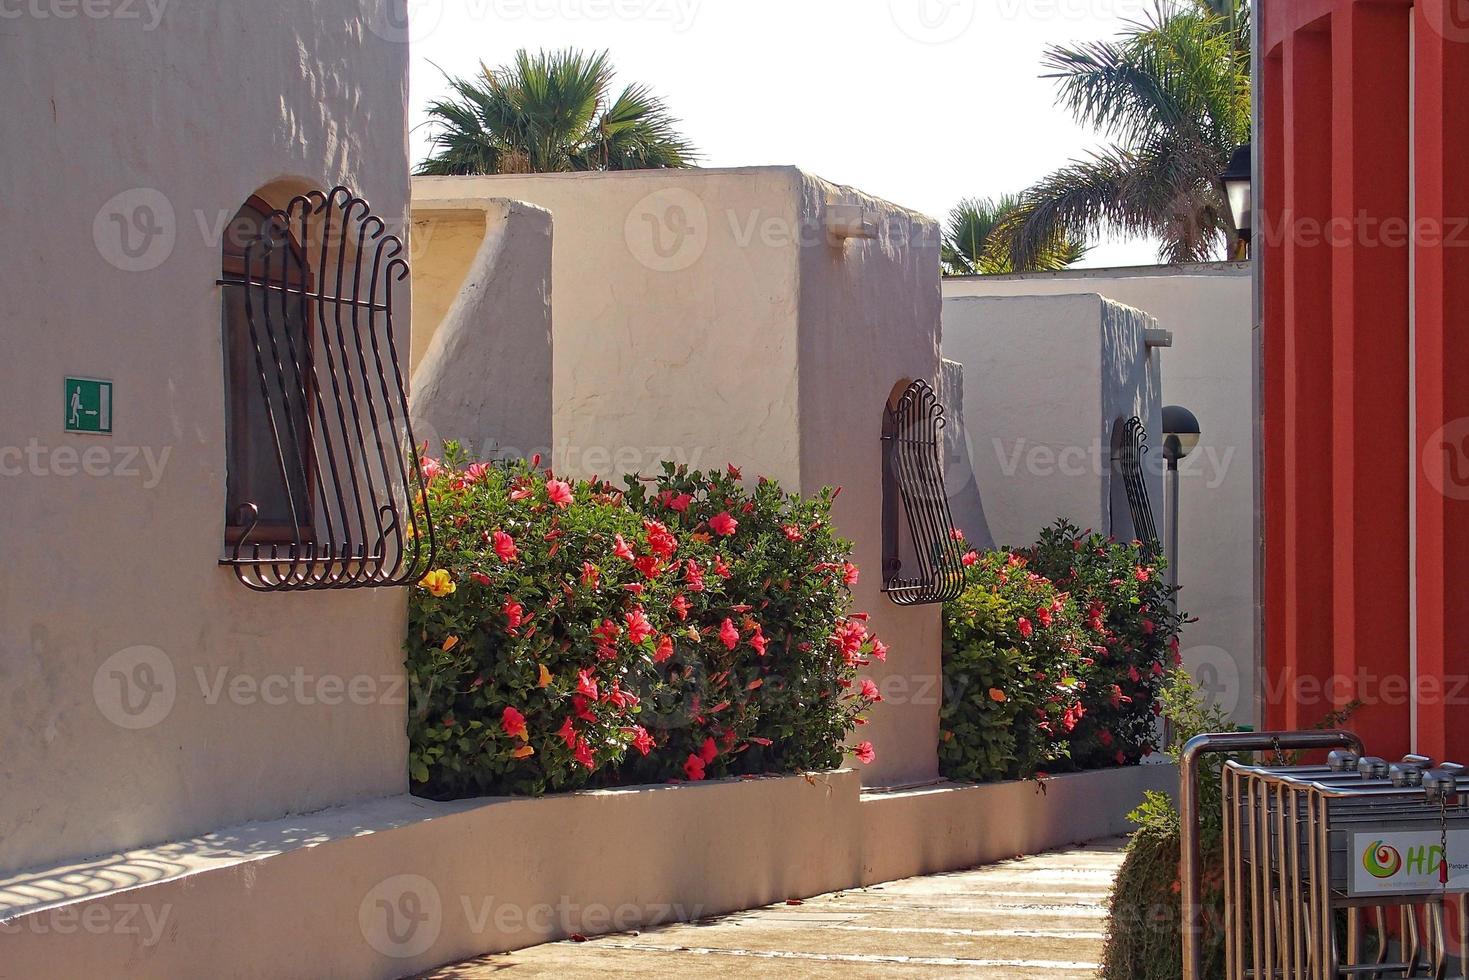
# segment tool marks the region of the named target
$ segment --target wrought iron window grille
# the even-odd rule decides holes
[[[326,193],[315,191],[292,199],[283,210],[273,210],[227,259],[219,285],[243,295],[246,394],[261,399],[249,408],[269,432],[264,482],[277,516],[268,528],[261,520],[262,499],[242,502],[228,518],[232,529],[221,564],[233,567],[240,581],[252,590],[269,592],[400,586],[418,581],[433,565],[435,542],[394,331],[394,287],[410,274],[403,244],[361,198],[341,185]],[[225,343],[231,344],[227,306]]]
[[[1114,452],[1114,476],[1122,479],[1135,536],[1148,547],[1156,548],[1159,540],[1144,473],[1144,460],[1149,451],[1145,426],[1140,417],[1134,416],[1122,422],[1121,438]]]
[[[894,603],[903,606],[946,602],[958,597],[964,586],[963,552],[951,532],[953,527],[941,466],[944,409],[932,387],[922,379],[913,381],[886,405],[883,429],[882,525],[883,545],[883,590]],[[906,525],[915,574],[905,575],[900,523]]]

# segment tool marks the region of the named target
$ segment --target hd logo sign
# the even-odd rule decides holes
[[[1443,853],[1438,832],[1400,832],[1380,830],[1351,834],[1351,869],[1350,894],[1354,896],[1384,894],[1435,893],[1441,890],[1439,870]],[[1469,830],[1454,830],[1449,833],[1449,891],[1469,891],[1469,862],[1462,858],[1469,855]]]

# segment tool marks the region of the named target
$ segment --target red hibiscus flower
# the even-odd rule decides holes
[[[647,579],[653,579],[658,575],[659,569],[659,562],[655,555],[650,554],[633,559],[633,566]]]
[[[662,505],[676,512],[686,512],[693,499],[692,495],[685,493],[675,494],[671,489],[660,492],[657,498]]]
[[[1022,637],[1029,638],[1033,632],[1033,626],[1027,618],[1021,617],[1017,623],[1017,628]]]
[[[768,644],[768,640],[763,634],[761,628],[757,625],[749,641],[751,645],[757,652],[758,656],[765,656]]]
[[[789,541],[796,542],[802,541],[804,536],[800,527],[792,524],[782,525],[782,531]]]
[[[1147,582],[1150,578],[1150,572],[1146,567],[1138,566],[1135,570],[1134,576],[1138,582]]]
[[[573,490],[568,482],[552,479],[547,481],[546,486],[549,500],[559,508],[565,508],[573,502]]]
[[[674,598],[670,604],[673,609],[676,613],[681,621],[687,621],[690,604],[684,595],[680,593]]]
[[[507,706],[502,713],[501,726],[507,736],[517,737],[523,740],[528,739],[528,731],[525,718],[516,708]]]
[[[705,766],[704,762],[698,755],[690,754],[687,759],[683,768],[687,779],[691,781],[699,781],[705,779]]]
[[[862,741],[854,748],[854,754],[858,761],[865,765],[870,765],[875,759],[875,751],[870,741]]]
[[[713,737],[707,737],[700,747],[698,754],[705,765],[712,763],[718,754],[718,747]]]
[[[470,465],[465,471],[463,479],[466,485],[472,485],[480,481],[488,474],[490,467],[487,463],[480,462]]]
[[[843,580],[846,585],[854,585],[858,583],[860,574],[859,567],[850,562],[845,562],[843,566]]]
[[[732,650],[736,647],[740,639],[740,634],[730,618],[725,617],[720,627],[719,638],[728,650]]]
[[[491,585],[492,581],[489,576],[479,572],[474,572],[470,574],[470,579],[479,585],[487,587]]]
[[[710,529],[719,536],[730,536],[736,533],[739,525],[737,520],[730,515],[728,511],[724,511],[709,520]]]
[[[861,698],[875,703],[883,700],[878,687],[871,679],[865,678],[861,680]]]
[[[727,464],[727,472],[730,477],[735,480],[742,480],[742,473],[740,469],[733,464]]]
[[[515,562],[518,558],[518,551],[515,541],[511,535],[500,530],[495,530],[492,536],[492,543],[493,549],[498,557],[505,562]]]
[[[688,559],[685,563],[685,574],[688,590],[692,592],[703,592],[705,588],[702,571],[696,562]]]
[[[627,561],[633,561],[635,558],[634,552],[620,534],[616,534],[614,538],[614,544],[613,553],[617,557]]]
[[[731,577],[731,572],[725,563],[722,555],[716,554],[712,566],[713,572],[720,577],[727,578]]]
[[[889,647],[879,639],[874,637],[872,643],[873,643],[871,653],[872,658],[881,662],[885,662]]]
[[[667,559],[671,558],[677,549],[678,543],[676,537],[660,522],[649,520],[644,520],[644,528],[648,537],[649,546],[654,555]]]
[[[646,615],[645,611],[642,606],[637,606],[632,611],[625,614],[624,619],[627,628],[629,640],[634,644],[640,644],[653,634],[654,630]]]
[[[513,630],[519,627],[524,621],[524,611],[523,606],[511,597],[507,596],[502,606],[502,611],[507,619],[508,630]]]
[[[964,567],[969,567],[977,563],[979,559],[978,553],[974,550],[970,550],[963,555],[961,560]]]
[[[569,750],[574,748],[577,741],[578,737],[575,731],[572,718],[568,716],[555,734],[564,740]]]
[[[656,744],[652,736],[641,726],[635,726],[633,729],[633,738],[631,743],[643,756],[647,756],[652,749]]]
[[[594,757],[590,747],[584,738],[578,737],[573,753],[574,760],[589,770],[595,769],[595,764]]]
[[[424,479],[426,483],[431,483],[442,473],[443,469],[442,464],[436,459],[423,455],[420,459],[420,468]]]
[[[597,567],[589,561],[584,561],[582,565],[581,580],[583,585],[593,589],[597,588],[600,578],[600,573]]]
[[[674,645],[671,637],[665,635],[659,639],[656,650],[654,654],[654,662],[661,664],[672,658],[674,651]]]
[[[1049,627],[1052,622],[1052,613],[1050,607],[1037,607],[1035,614],[1037,619],[1043,627]]]
[[[582,695],[588,698],[595,699],[598,697],[598,688],[596,680],[591,675],[590,669],[582,669],[578,675],[578,681],[577,692]]]

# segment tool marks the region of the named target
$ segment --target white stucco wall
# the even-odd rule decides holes
[[[467,207],[418,207],[413,218],[414,343],[411,406],[416,438],[437,455],[446,440],[456,441],[474,457],[529,458],[537,453],[550,457],[552,436],[552,325],[551,294],[553,223],[549,211],[520,201],[478,201]]]
[[[878,760],[862,772],[868,785],[904,783],[936,777],[939,648],[937,607],[898,609],[881,594],[881,428],[884,400],[899,379],[937,379],[940,314],[937,227],[932,220],[784,166],[746,169],[414,179],[415,214],[463,201],[505,197],[532,202],[553,215],[553,466],[569,474],[607,476],[654,469],[666,457],[704,468],[740,464],[749,479],[761,474],[808,494],[827,484],[844,488],[834,511],[839,532],[852,539],[863,574],[855,590],[855,608],[872,613],[871,627],[892,646],[889,662],[871,670],[887,698],[859,736],[877,745]],[[831,238],[826,227],[832,207],[855,209],[870,221],[872,238]]]
[[[401,649],[406,601],[401,590],[283,595],[253,595],[218,563],[224,534],[225,464],[219,273],[222,227],[251,193],[268,186],[277,204],[286,190],[346,183],[367,198],[393,231],[403,231],[408,197],[405,114],[407,45],[382,37],[382,4],[320,0],[310,4],[128,4],[137,17],[22,13],[0,30],[0,176],[0,238],[7,261],[0,319],[0,494],[8,513],[0,528],[0,870],[21,868],[400,791],[406,787]],[[114,433],[108,437],[64,434],[63,379],[71,375],[114,382]],[[406,333],[407,289],[398,295]]]
[[[1154,323],[1150,317],[1092,294],[1050,297],[969,297],[945,300],[943,355],[964,365],[963,428],[973,476],[956,465],[946,476],[957,525],[980,542],[988,538],[1001,545],[1024,546],[1034,543],[1042,529],[1063,516],[1083,529],[1131,536],[1132,528],[1124,506],[1117,512],[1120,526],[1114,526],[1110,436],[1116,419],[1139,415],[1153,432],[1158,432],[1160,407],[1157,373],[1144,334]],[[1147,476],[1155,514],[1161,512],[1162,488],[1157,470]],[[977,484],[979,501],[974,500],[970,480]]]
[[[1163,403],[1187,406],[1198,416],[1203,434],[1199,448],[1180,464],[1180,606],[1200,619],[1184,632],[1183,657],[1203,686],[1242,723],[1253,723],[1255,584],[1253,565],[1255,450],[1252,408],[1251,301],[1250,268],[1245,262],[1176,267],[1145,267],[944,280],[945,303],[972,296],[1039,295],[1094,292],[1151,314],[1173,336],[1173,347],[1155,353],[1162,363]],[[1159,522],[1167,515],[1159,500]]]

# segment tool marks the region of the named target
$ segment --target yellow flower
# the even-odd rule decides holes
[[[456,635],[451,635],[444,640],[441,649],[445,652],[451,651],[459,642],[459,637]]]
[[[435,597],[442,597],[452,594],[457,590],[457,586],[448,571],[441,569],[437,569],[427,573],[419,583],[419,586],[425,589]]]
[[[535,749],[529,745],[525,745],[513,751],[512,754],[514,758],[521,759],[526,758],[535,754]]]
[[[538,688],[546,688],[552,681],[552,675],[544,664],[539,665],[539,671]]]

